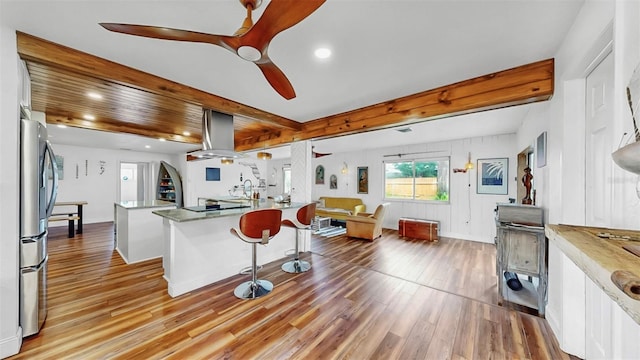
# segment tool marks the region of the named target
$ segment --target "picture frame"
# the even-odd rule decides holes
[[[337,189],[337,176],[334,174],[333,173],[330,177],[330,189]]]
[[[547,132],[543,131],[537,138],[536,143],[536,163],[537,169],[546,166]]]
[[[368,167],[357,167],[358,193],[361,194],[368,194]]]
[[[486,159],[477,159],[477,193],[479,194],[508,195],[508,158],[490,158]]]
[[[324,168],[322,165],[318,165],[316,168],[315,173],[315,184],[320,185],[324,184]]]

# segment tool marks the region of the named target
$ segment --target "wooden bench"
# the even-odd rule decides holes
[[[399,218],[399,236],[438,242],[439,238],[439,221],[411,218]]]
[[[50,216],[60,216],[64,215],[73,216],[77,216],[77,228],[76,233],[80,235],[83,231],[83,206],[88,204],[86,201],[73,201],[69,202],[56,202],[53,206],[59,207],[63,207],[76,206],[76,211],[69,210],[69,211],[62,210],[55,213]],[[61,219],[54,221],[62,221]]]
[[[75,236],[75,226],[74,221],[79,220],[80,220],[80,217],[71,213],[73,214],[52,214],[52,215],[48,220],[49,222],[62,221],[68,221],[68,238],[71,238]]]

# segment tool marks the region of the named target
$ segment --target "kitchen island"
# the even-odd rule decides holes
[[[163,231],[164,251],[163,260],[164,276],[168,283],[168,292],[170,296],[175,297],[239,273],[243,269],[251,265],[251,245],[237,238],[229,232],[232,227],[238,228],[240,216],[246,212],[261,209],[274,208],[283,210],[282,218],[295,218],[297,210],[305,204],[299,203],[278,203],[264,199],[259,201],[249,200],[241,202],[245,207],[217,210],[200,207],[153,211],[153,214],[163,217]],[[286,257],[286,252],[295,246],[295,230],[283,226],[280,231],[267,245],[258,247],[257,256],[258,264],[263,264]],[[300,244],[300,251],[309,251],[308,241]]]
[[[125,201],[114,203],[114,237],[116,249],[120,255],[127,264],[134,263],[163,256],[163,244],[162,221],[156,216],[151,213],[155,210],[167,210],[176,208],[176,203],[159,200],[152,200],[150,201]]]

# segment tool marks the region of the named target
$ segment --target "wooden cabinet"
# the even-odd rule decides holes
[[[167,163],[161,160],[158,175],[156,198],[158,200],[169,201],[175,203],[177,207],[183,207],[182,188],[181,179],[177,170]]]
[[[547,244],[543,227],[522,227],[510,225],[497,226],[497,268],[499,295],[500,300],[504,300],[538,310],[538,315],[544,315],[547,289],[546,248]],[[513,272],[519,275],[523,288],[517,291],[510,289],[506,284],[504,272]]]
[[[439,223],[438,221],[410,218],[399,218],[399,235],[403,237],[433,241],[438,241],[439,227]]]
[[[544,316],[547,291],[547,242],[542,224],[542,209],[533,206],[509,204],[498,204],[496,217],[497,235],[496,240],[497,252],[496,267],[500,302],[507,301],[532,308],[537,310],[539,315]],[[508,287],[504,276],[505,272],[516,273],[522,285],[522,289],[514,290]]]

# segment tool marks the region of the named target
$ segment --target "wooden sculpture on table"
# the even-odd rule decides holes
[[[533,175],[531,174],[531,170],[528,166],[524,170],[524,174],[522,178],[522,181],[525,188],[525,196],[522,200],[522,204],[532,204],[531,191]]]

